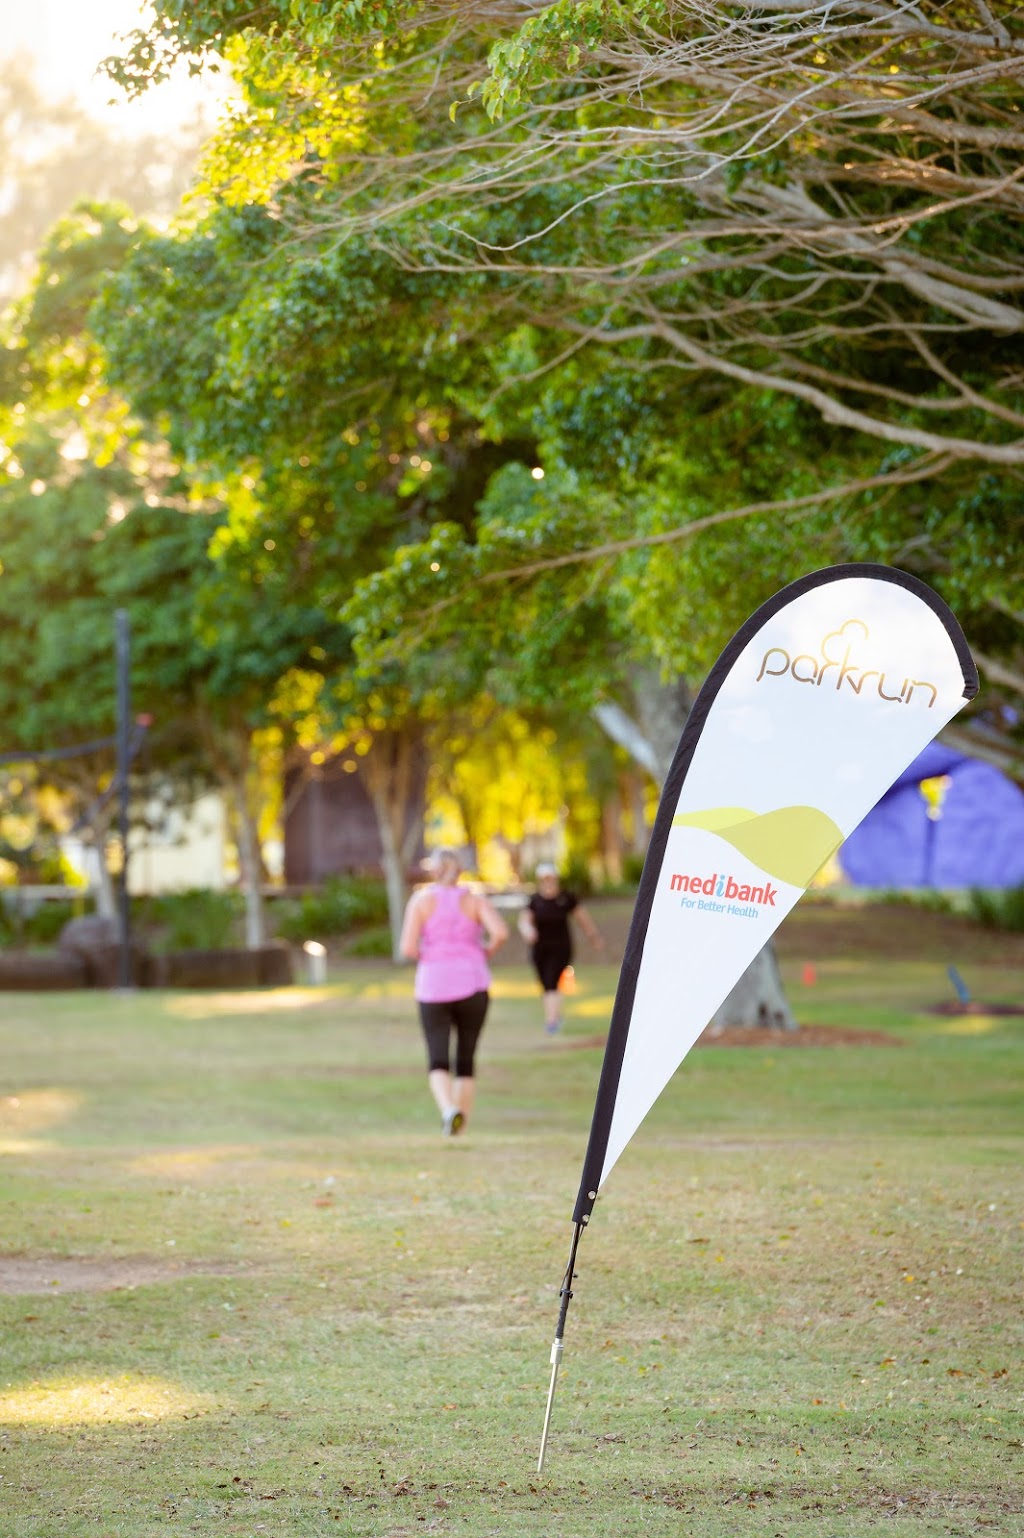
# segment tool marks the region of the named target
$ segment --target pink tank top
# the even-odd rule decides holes
[[[490,987],[490,975],[479,923],[465,915],[461,908],[462,889],[438,885],[433,888],[434,906],[421,931],[414,991],[417,1000],[427,1003],[444,1003],[467,998]]]

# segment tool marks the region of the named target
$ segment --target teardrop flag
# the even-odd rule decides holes
[[[816,571],[787,586],[757,610],[726,646],[694,703],[664,784],[622,963],[573,1222],[574,1232],[551,1359],[552,1371],[538,1468],[542,1469],[579,1240],[604,1182],[644,1117],[733,986],[831,856],[916,755],[978,691],[978,674],[961,629],[945,602],[923,582],[900,570],[872,564],[848,564]]]

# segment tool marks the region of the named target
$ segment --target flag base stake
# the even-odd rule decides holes
[[[582,1222],[575,1223],[568,1262],[560,1293],[560,1307],[558,1321],[550,1355],[551,1374],[537,1468],[538,1475],[543,1472],[558,1375],[564,1348],[563,1338],[569,1303],[572,1297],[572,1284],[575,1273],[574,1268],[577,1249],[584,1226]]]
[[[538,1475],[543,1472],[548,1437],[556,1389],[557,1377],[563,1353],[563,1341],[556,1339],[553,1343],[551,1350],[551,1374],[537,1468]]]

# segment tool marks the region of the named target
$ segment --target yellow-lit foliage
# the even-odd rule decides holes
[[[256,36],[245,39],[235,37],[226,45],[225,54],[240,89],[229,102],[220,131],[207,146],[195,192],[200,196],[216,195],[222,201],[239,205],[271,202],[281,185],[294,175],[297,167],[311,159],[319,162],[327,179],[340,150],[353,154],[365,143],[364,92],[360,86],[340,83],[318,59],[316,50],[307,51],[301,59],[271,50]]]
[[[588,788],[585,764],[575,744],[561,742],[553,726],[536,724],[485,699],[436,736],[428,792],[428,828],[431,841],[475,844],[482,877],[500,883],[515,875],[515,855],[525,839],[555,832],[562,847],[587,852],[596,842],[600,813],[596,800]]]

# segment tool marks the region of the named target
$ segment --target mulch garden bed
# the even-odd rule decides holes
[[[874,1046],[899,1047],[905,1044],[900,1037],[879,1031],[828,1026],[803,1025],[794,1030],[765,1027],[748,1028],[728,1027],[716,1032],[709,1026],[697,1040],[695,1046],[726,1047],[833,1047],[842,1046],[865,1047]],[[566,1049],[582,1049],[604,1048],[607,1038],[602,1034],[548,1038],[547,1045]]]
[[[971,1001],[964,1003],[957,1001],[945,1001],[929,1007],[928,1014],[951,1017],[1024,1017],[1024,1003],[1019,1005],[1003,1003],[986,1003],[982,1001]]]
[[[905,1043],[894,1035],[880,1031],[828,1026],[802,1025],[796,1030],[762,1027],[750,1028],[728,1027],[715,1032],[710,1026],[697,1041],[697,1046],[756,1047],[774,1047],[901,1046]]]

